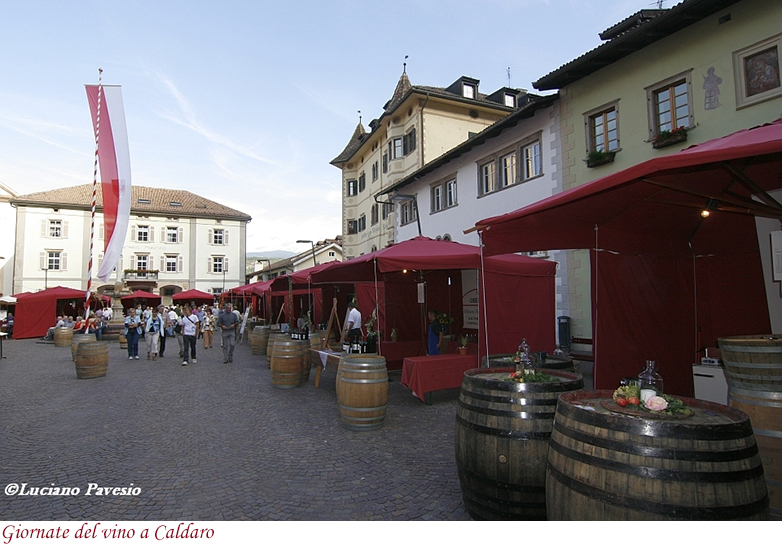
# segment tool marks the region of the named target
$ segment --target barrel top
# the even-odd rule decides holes
[[[506,380],[510,374],[515,373],[515,368],[484,368],[467,370],[464,374],[463,385],[468,384],[484,388],[517,392],[528,391],[545,392],[553,390],[573,390],[573,383],[579,383],[583,388],[583,377],[579,374],[560,370],[541,368],[537,368],[536,370],[554,377],[556,381],[541,383],[520,383]]]
[[[357,353],[353,354],[349,353],[341,353],[341,360],[351,363],[385,363],[385,358],[384,356],[368,353]]]
[[[573,409],[576,413],[589,412],[599,416],[610,417],[613,422],[625,421],[629,422],[691,427],[728,425],[749,423],[749,419],[745,413],[734,408],[711,402],[684,397],[679,397],[692,413],[687,416],[668,416],[661,414],[638,415],[643,411],[629,411],[612,404],[612,390],[600,390],[598,391],[577,391],[563,394],[560,398],[560,404]]]
[[[108,347],[108,343],[105,341],[98,341],[94,339],[91,341],[84,341],[78,344],[77,350],[87,350],[90,348]]]
[[[761,335],[747,335],[727,337],[722,337],[718,339],[718,343],[721,349],[727,346],[740,346],[763,347],[782,347],[782,335],[763,334]]]

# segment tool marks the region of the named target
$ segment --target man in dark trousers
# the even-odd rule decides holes
[[[217,320],[217,326],[222,335],[222,344],[224,359],[223,364],[232,362],[233,354],[237,336],[237,332],[239,325],[239,320],[236,313],[232,312],[232,304],[226,303],[223,311],[219,316]]]

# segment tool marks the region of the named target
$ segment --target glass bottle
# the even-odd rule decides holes
[[[525,371],[527,374],[533,367],[533,361],[532,356],[530,351],[530,347],[527,343],[526,338],[524,338],[519,346],[517,354],[519,358],[517,362],[516,367],[517,371]]]
[[[638,379],[640,383],[640,397],[642,402],[646,402],[650,398],[656,395],[663,394],[663,380],[661,376],[655,369],[655,361],[651,360],[646,360],[646,368],[639,374]]]

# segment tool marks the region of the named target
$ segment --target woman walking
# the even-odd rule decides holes
[[[129,308],[129,314],[124,320],[125,328],[125,334],[127,341],[128,359],[139,359],[138,352],[138,347],[139,339],[142,329],[140,319],[136,314],[136,308]]]
[[[216,323],[216,319],[212,313],[211,309],[207,309],[204,315],[204,319],[201,325],[201,331],[203,334],[203,345],[204,349],[213,348],[213,335]]]
[[[145,329],[146,334],[145,337],[147,345],[147,360],[150,360],[150,355],[153,361],[157,360],[160,338],[164,331],[164,322],[157,309],[153,309],[149,318],[147,319]]]

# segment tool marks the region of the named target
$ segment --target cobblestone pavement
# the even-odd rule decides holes
[[[433,407],[423,404],[399,383],[400,373],[391,373],[388,411],[383,429],[356,433],[342,427],[335,392],[335,369],[325,370],[319,390],[314,388],[314,369],[309,382],[296,389],[273,389],[265,357],[251,354],[249,344],[237,345],[233,364],[222,364],[222,349],[198,349],[198,364],[182,367],[175,343],[169,343],[167,355],[158,361],[130,360],[116,342],[110,343],[109,373],[103,379],[77,380],[69,349],[24,339],[4,342],[5,358],[0,363],[0,486],[25,483],[30,487],[80,487],[78,496],[0,496],[0,520],[468,520],[462,503],[454,455],[453,435],[458,389],[433,393]],[[138,496],[85,496],[90,483],[103,487],[139,487]]]

